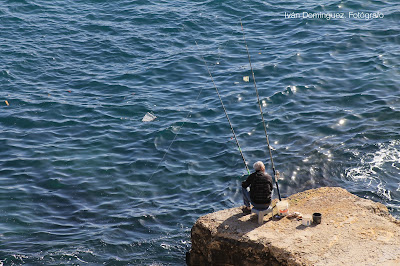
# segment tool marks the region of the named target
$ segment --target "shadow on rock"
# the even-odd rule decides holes
[[[257,221],[257,215],[253,213],[249,214],[239,213],[231,216],[220,224],[217,228],[217,232],[219,233],[223,233],[229,231],[236,231],[239,237],[261,226],[266,223],[276,220],[279,220],[272,217],[265,221],[260,226]]]

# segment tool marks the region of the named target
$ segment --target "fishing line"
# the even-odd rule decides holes
[[[161,164],[164,160],[166,156],[172,145],[176,139],[179,133],[184,125],[188,120],[188,119],[191,115],[193,108],[193,104],[190,109],[186,117],[179,128],[173,139],[169,145],[162,158],[157,165],[156,169],[155,170],[152,174],[147,181],[147,183],[149,182],[158,170]],[[197,102],[204,88],[205,87],[202,87],[194,102],[195,103]],[[221,57],[221,52],[219,48],[219,56],[218,54],[217,62],[219,62],[219,60]],[[222,48],[223,51],[229,42],[230,41],[228,41]],[[232,36],[235,31],[236,30],[233,30],[230,36]],[[214,69],[217,64],[215,65],[214,65],[212,70]],[[249,172],[249,171],[246,164],[247,171]],[[183,28],[185,28],[185,25],[183,25]],[[196,41],[196,45],[197,47],[197,43]]]
[[[259,96],[254,73],[252,66],[249,52],[247,44],[245,37],[245,34],[243,26],[241,19],[240,20],[241,27],[242,29],[244,42],[245,44],[249,62],[252,74],[254,85],[256,92],[259,107],[262,120],[264,128],[266,138],[270,157],[271,163],[272,168],[276,185],[279,200],[281,200],[281,197],[278,184],[278,179],[273,160],[271,149],[267,132],[266,126],[262,109]]]
[[[231,122],[229,118],[228,114],[224,105],[218,89],[215,83],[212,75],[204,58],[200,53],[200,55],[205,65],[210,77],[216,91],[218,95],[219,99],[224,111],[234,137],[240,153],[242,158],[245,165],[245,167],[249,175],[250,175],[250,172],[245,159],[242,151],[235,133]],[[195,41],[197,49],[198,49],[198,46],[197,41]]]
[[[147,181],[147,183],[151,180],[154,175],[158,170],[161,164],[164,160],[166,155],[170,149],[172,145],[176,139],[180,131],[184,125],[188,120],[188,119],[191,115],[193,108],[193,104],[192,106],[186,117],[179,128],[173,139],[169,145],[162,158],[159,162],[155,170]],[[196,103],[198,100],[204,88],[203,86],[200,91],[195,100]]]

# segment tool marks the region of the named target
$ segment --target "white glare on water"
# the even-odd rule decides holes
[[[340,125],[344,125],[346,123],[346,119],[340,119],[338,124]]]

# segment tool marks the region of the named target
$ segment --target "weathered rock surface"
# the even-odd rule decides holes
[[[322,224],[305,227],[296,219],[283,218],[279,220],[273,218],[272,214],[265,216],[263,224],[258,226],[256,214],[243,214],[240,207],[220,211],[200,217],[192,228],[191,236],[192,240],[192,248],[187,261],[189,265],[400,265],[400,222],[392,217],[384,205],[360,198],[343,189],[335,187],[325,187],[306,191],[293,195],[287,199],[290,204],[290,212],[299,212],[303,214],[310,214],[317,212],[322,214]]]

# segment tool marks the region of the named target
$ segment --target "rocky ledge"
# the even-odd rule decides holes
[[[187,259],[188,265],[400,265],[400,221],[393,218],[383,204],[360,198],[343,189],[335,187],[324,187],[298,193],[286,199],[290,202],[289,212],[301,212],[303,215],[318,212],[322,214],[322,220],[321,224],[306,227],[296,218],[289,218],[275,219],[272,214],[265,216],[262,225],[257,224],[257,214],[244,214],[240,207],[220,211],[203,216],[198,219],[191,231],[192,247]]]

